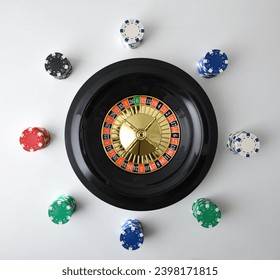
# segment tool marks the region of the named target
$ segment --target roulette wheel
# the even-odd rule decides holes
[[[133,210],[152,210],[168,206],[182,199],[194,190],[205,177],[211,166],[215,155],[217,144],[217,123],[213,108],[205,92],[195,80],[182,70],[173,65],[159,60],[139,58],[126,60],[115,63],[104,68],[95,74],[80,88],[71,105],[67,116],[65,128],[65,140],[68,157],[74,171],[80,180],[89,191],[107,203],[121,208]]]

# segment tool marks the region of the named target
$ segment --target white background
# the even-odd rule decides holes
[[[279,201],[280,197],[279,146],[280,135],[279,124],[279,53],[280,49],[279,26],[279,16],[280,2],[276,0],[203,0],[199,1],[181,0],[117,0],[79,0],[39,1],[1,0],[0,13],[0,49],[1,53],[0,76],[0,115],[1,123],[0,168],[1,172],[0,193],[0,259],[280,259],[280,234]],[[144,57],[160,59],[174,64],[187,72],[199,82],[207,93],[216,111],[219,129],[219,141],[216,158],[208,175],[196,190],[177,204],[157,211],[135,212],[119,209],[109,205],[96,198],[79,182],[68,161],[64,144],[64,125],[68,109],[77,91],[86,80],[98,70],[114,62],[135,57]],[[229,152],[225,146],[228,134],[241,129],[255,133],[260,137],[262,146],[259,155],[246,160]],[[207,50],[218,47],[228,54],[230,62],[226,72],[210,80],[201,78],[196,71],[196,63]],[[218,204],[223,214],[221,223],[214,229],[204,229],[196,221],[190,212],[192,203],[199,197],[207,197]],[[145,236],[144,246],[140,250],[132,252],[124,250],[119,243],[120,225],[126,218],[136,217],[144,224]],[[27,153],[20,147],[18,139],[22,130],[29,126],[43,126],[52,133],[52,143],[45,150],[34,153]],[[70,222],[63,226],[58,226],[49,221],[47,214],[48,205],[62,193],[73,195],[77,201],[78,207]],[[145,41],[137,50],[124,49],[119,42],[119,26],[126,18],[138,18],[142,20],[146,28]],[[44,61],[47,55],[56,51],[64,53],[72,63],[74,70],[68,79],[60,81],[49,76],[44,69]]]

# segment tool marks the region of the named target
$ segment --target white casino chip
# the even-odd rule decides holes
[[[143,25],[139,20],[135,19],[129,19],[131,20],[126,20],[121,26],[120,31],[121,37],[123,44],[127,47],[134,48],[138,47],[141,43],[143,39],[145,30]]]
[[[254,155],[259,152],[260,148],[260,143],[259,138],[255,135],[251,133],[243,132],[236,138],[233,145],[236,152],[240,155],[244,157],[250,157],[253,155]]]

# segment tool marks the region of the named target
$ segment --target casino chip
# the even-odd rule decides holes
[[[216,226],[220,222],[221,216],[221,212],[217,206],[216,204],[209,200],[204,198],[199,198],[194,204],[193,202],[192,209],[193,215],[201,225],[202,226],[206,228],[211,228]]]
[[[241,131],[234,133],[230,134],[230,135],[227,141],[227,146],[229,150],[236,154],[238,154],[242,156],[243,157],[250,157],[258,153],[260,149],[260,142],[259,138],[255,135],[251,133],[249,133],[245,131]]]
[[[131,20],[126,20],[121,26],[120,31],[121,39],[124,46],[129,48],[134,49],[140,46],[140,45],[143,40],[144,32],[145,32],[143,24],[138,20],[136,19],[129,19]]]
[[[60,53],[56,52],[51,54],[46,58],[45,63],[45,68],[48,73],[52,76],[57,79],[64,79],[68,77],[69,77],[72,71],[72,66],[69,60],[62,54]]]
[[[208,52],[207,52],[205,56],[199,61],[197,65],[199,74],[203,77],[206,78],[211,78],[216,76],[225,71],[228,65],[228,58],[226,54],[220,50],[218,49],[214,49]]]
[[[123,223],[122,228],[120,236],[120,241],[123,247],[128,250],[136,250],[140,248],[144,241],[143,227],[141,223],[137,220],[136,219],[132,219],[125,221],[124,224]]]
[[[29,152],[34,152],[42,149],[48,146],[50,142],[50,134],[46,129],[38,127],[30,127],[26,129],[22,132],[22,133],[19,140],[21,145],[23,149]]]
[[[62,195],[57,198],[49,207],[48,212],[49,217],[53,223],[58,224],[63,224],[67,223],[70,219],[76,208],[76,203],[73,197],[66,195]]]

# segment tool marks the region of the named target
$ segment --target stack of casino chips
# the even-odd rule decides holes
[[[201,225],[202,227],[209,228],[215,227],[219,222],[221,218],[221,212],[215,203],[214,203],[208,199],[203,198],[199,198],[192,206],[192,211],[193,215]]]
[[[228,139],[227,144],[228,149],[234,153],[242,156],[247,158],[252,156],[258,153],[260,149],[260,141],[258,137],[252,133],[249,133],[245,131],[241,131],[230,134],[230,135]]]
[[[64,79],[69,77],[72,71],[72,66],[69,60],[62,54],[58,52],[56,52],[51,54],[46,58],[45,63],[45,68],[48,73],[52,76],[57,79]]]
[[[205,56],[199,61],[197,65],[199,74],[203,77],[207,78],[211,78],[216,76],[225,71],[228,65],[228,58],[226,54],[220,50],[218,49],[213,49],[205,54]]]
[[[140,46],[140,45],[143,40],[144,34],[145,32],[144,27],[140,20],[135,19],[131,19],[129,20],[125,20],[125,22],[121,25],[120,30],[121,40],[124,46],[128,48],[134,49]]]
[[[123,223],[122,228],[120,236],[120,241],[123,247],[128,250],[135,250],[139,249],[142,244],[143,244],[144,240],[143,226],[142,225],[138,220],[134,219],[130,219],[126,221]]]
[[[76,209],[76,203],[74,198],[68,195],[61,195],[50,205],[48,211],[48,215],[52,222],[56,224],[64,224],[68,222]]]
[[[50,142],[50,134],[46,129],[39,127],[30,127],[26,129],[22,132],[22,133],[19,140],[21,145],[23,149],[29,152],[34,152],[42,149],[48,146]]]

